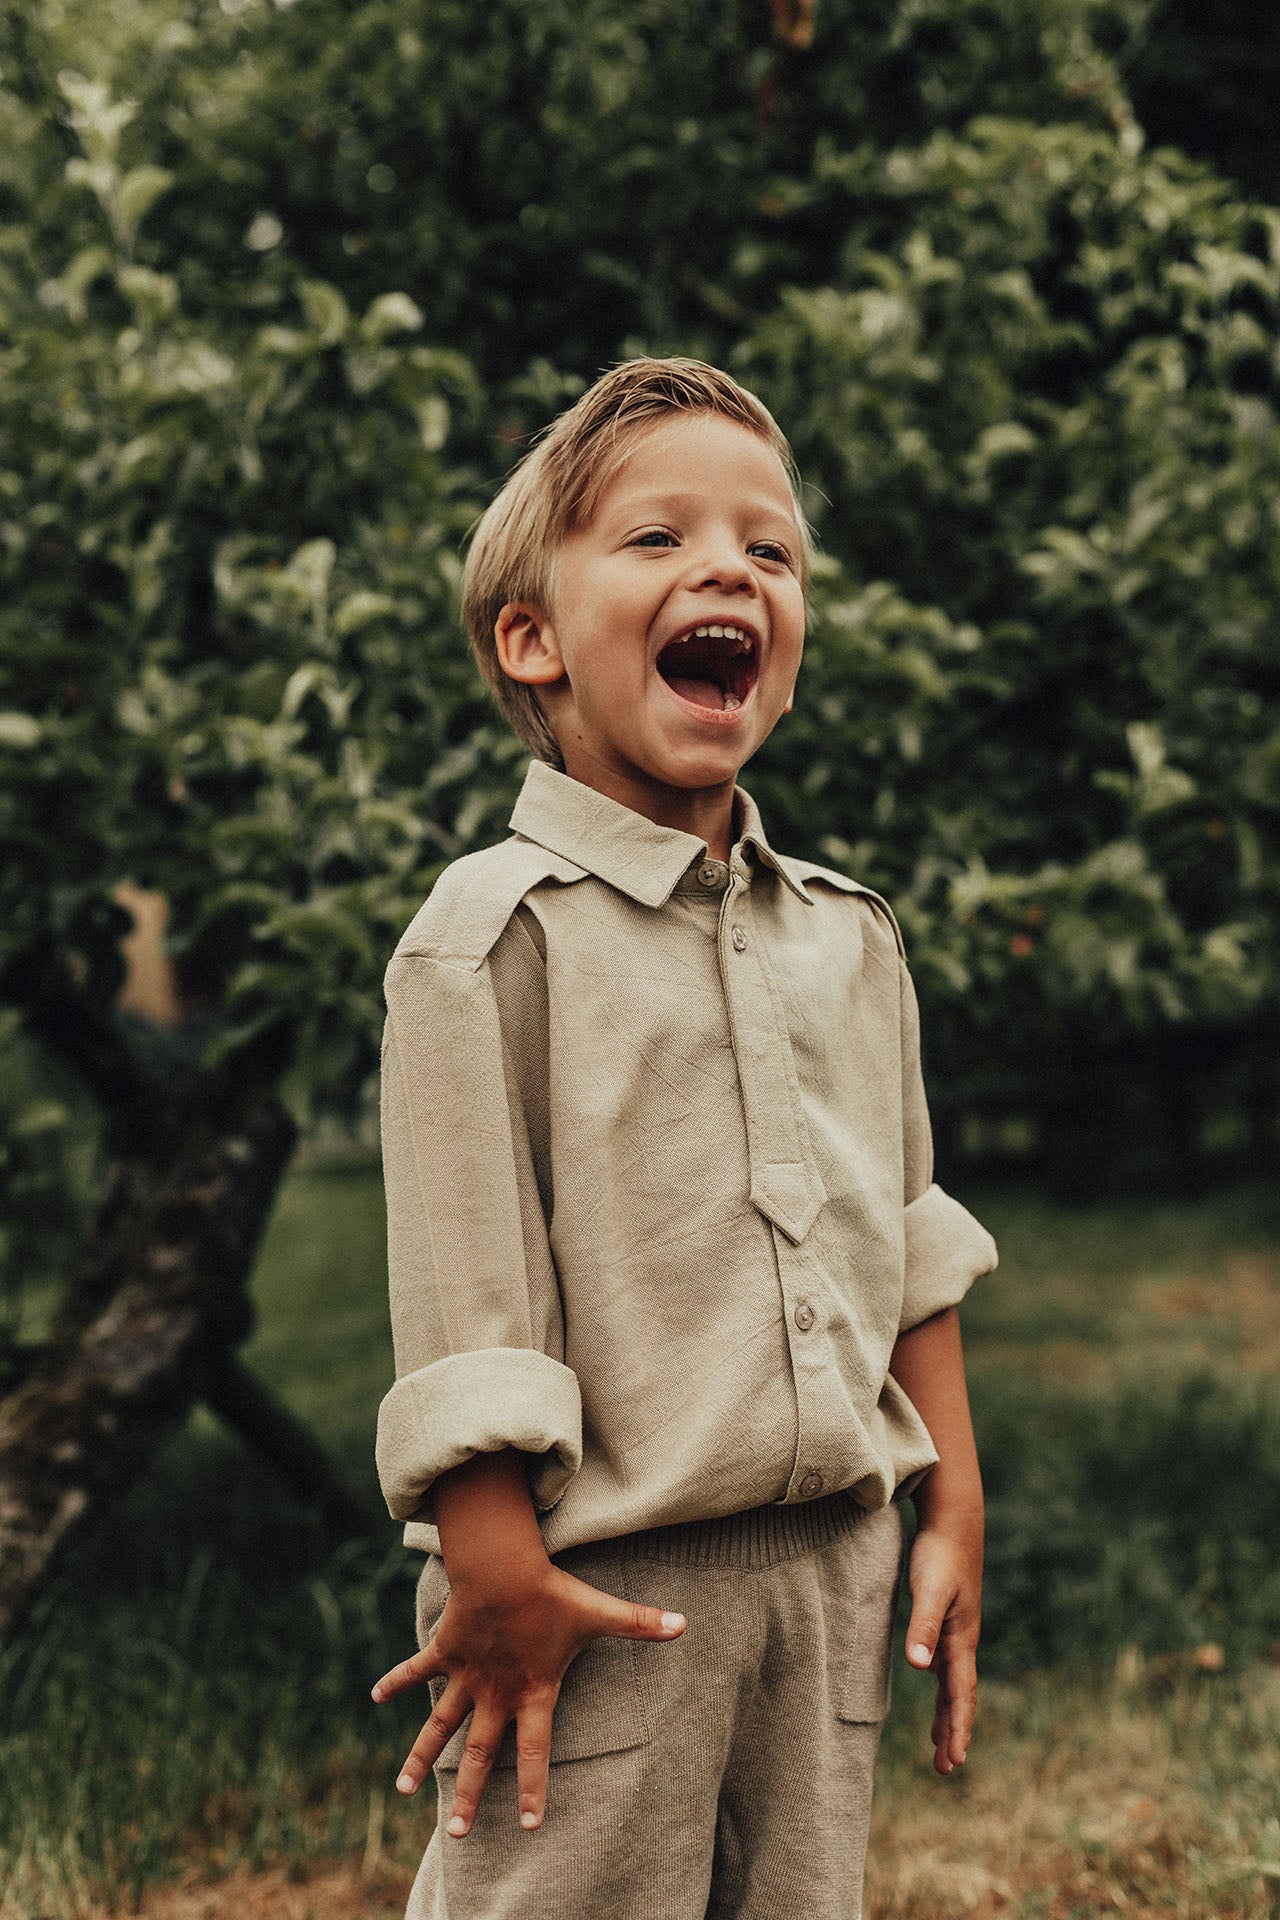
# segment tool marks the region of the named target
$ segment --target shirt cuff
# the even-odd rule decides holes
[[[972,1215],[935,1183],[905,1208],[905,1285],[899,1332],[904,1332],[933,1315],[960,1302],[976,1277],[994,1269],[998,1262],[995,1241]]]
[[[580,1388],[572,1370],[535,1349],[495,1348],[449,1355],[396,1381],[379,1408],[376,1458],[386,1506],[394,1519],[434,1522],[430,1491],[438,1476],[477,1454],[513,1448],[530,1455],[530,1485],[536,1507],[542,1512],[554,1506],[580,1467],[582,1454]]]

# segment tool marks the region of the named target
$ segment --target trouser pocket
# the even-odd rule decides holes
[[[843,1672],[837,1695],[837,1715],[841,1720],[857,1723],[879,1723],[889,1710],[893,1628],[901,1571],[903,1544],[901,1517],[896,1503],[867,1514],[849,1540],[855,1549],[851,1619],[848,1624],[850,1643],[842,1658]]]
[[[551,1764],[622,1751],[642,1744],[651,1736],[639,1684],[637,1662],[643,1647],[636,1641],[603,1637],[589,1643],[566,1670],[554,1711],[551,1746]],[[434,1632],[448,1599],[449,1583],[442,1559],[430,1555],[417,1586],[417,1626],[419,1646],[424,1648]],[[574,1550],[572,1572],[587,1583],[617,1592],[605,1548],[593,1557],[590,1549]],[[451,1771],[460,1764],[470,1722],[453,1735],[436,1765]],[[506,1729],[494,1767],[516,1766],[514,1723]],[[438,1704],[447,1684],[443,1676],[429,1682],[433,1701]]]

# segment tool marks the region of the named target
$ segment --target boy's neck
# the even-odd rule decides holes
[[[573,755],[566,755],[565,772],[572,778],[633,810],[657,825],[685,832],[705,841],[710,857],[727,863],[736,835],[733,780],[711,788],[683,789],[639,778],[630,778],[596,763],[572,764]]]

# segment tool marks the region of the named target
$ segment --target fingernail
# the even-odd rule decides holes
[[[523,1828],[531,1830],[537,1827],[538,1823],[538,1816],[530,1810],[521,1815],[521,1824]]]
[[[411,1793],[415,1790],[416,1784],[413,1776],[409,1772],[404,1772],[398,1778],[396,1784],[399,1791],[403,1793]]]
[[[908,1648],[909,1658],[914,1661],[928,1664],[932,1657],[930,1649],[922,1643],[916,1643]]]
[[[672,1612],[664,1612],[661,1617],[661,1625],[663,1630],[669,1632],[678,1631],[684,1624],[684,1618],[681,1614]]]
[[[465,1820],[461,1815],[454,1815],[448,1820],[447,1831],[451,1836],[460,1837],[466,1834],[467,1828]]]
[[[376,1702],[381,1702],[383,1698],[383,1693],[380,1686],[375,1686],[371,1691],[371,1698]]]

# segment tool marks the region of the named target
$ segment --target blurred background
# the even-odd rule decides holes
[[[764,398],[793,439],[821,549],[798,707],[746,776],[778,845],[850,871],[893,899],[920,990],[940,1175],[997,1233],[1002,1262],[965,1311],[990,1517],[982,1731],[963,1776],[940,1783],[926,1764],[929,1685],[902,1669],[884,1755],[867,1907],[876,1920],[1126,1913],[1247,1918],[1280,1914],[1280,962],[1280,117],[1280,13],[1247,1],[913,0],[9,0],[0,22],[0,1905],[4,1920],[395,1915],[433,1817],[391,1789],[422,1703],[372,1709],[369,1683],[410,1648],[414,1564],[379,1505],[371,1458],[376,1407],[391,1378],[375,1107],[383,964],[444,862],[503,835],[524,757],[485,703],[456,611],[466,533],[527,440],[616,358],[678,351],[722,363]]]

